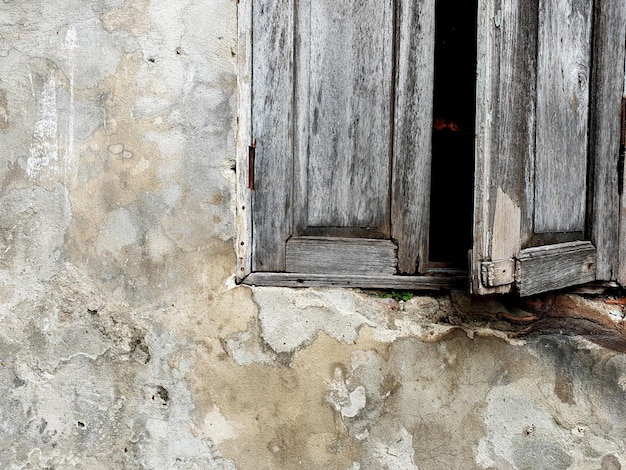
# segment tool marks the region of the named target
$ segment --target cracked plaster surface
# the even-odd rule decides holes
[[[505,308],[494,299],[476,306],[460,293],[416,297],[404,303],[378,297],[375,293],[336,289],[235,288],[232,207],[236,121],[236,2],[232,0],[68,0],[33,2],[0,2],[0,199],[0,427],[0,468],[212,469],[509,469],[537,468],[616,469],[626,465],[624,406],[626,363],[622,356],[577,339],[557,335],[513,341],[484,322],[465,324],[466,315]]]

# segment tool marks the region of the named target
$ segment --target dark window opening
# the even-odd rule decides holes
[[[477,0],[436,0],[436,27],[432,159],[429,255],[431,267],[467,267],[467,253],[472,244],[474,164],[475,81],[476,67],[476,34]]]

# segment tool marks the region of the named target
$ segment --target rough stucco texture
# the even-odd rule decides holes
[[[233,165],[236,134],[236,0],[2,0],[0,10],[0,469],[392,469],[619,469],[626,465],[626,358],[581,340],[557,335],[513,343],[494,333],[444,325],[463,307],[457,294],[415,298],[403,304],[352,290],[253,289],[234,286]]]

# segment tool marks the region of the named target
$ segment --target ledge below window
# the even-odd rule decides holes
[[[246,285],[259,286],[294,287],[342,287],[420,290],[459,289],[468,290],[468,280],[467,273],[459,270],[458,272],[445,272],[419,276],[403,276],[399,275],[379,276],[351,275],[325,275],[290,273],[273,273],[257,272],[249,274],[241,283]]]

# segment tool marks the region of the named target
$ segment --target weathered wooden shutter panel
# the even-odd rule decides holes
[[[253,24],[252,57],[252,135],[256,142],[255,169],[255,190],[253,194],[253,222],[252,271],[283,271],[285,267],[285,256],[284,243],[292,231],[291,209],[292,205],[292,182],[290,176],[293,171],[293,104],[294,0],[254,0],[252,7]],[[266,207],[270,210],[258,210]]]
[[[475,224],[472,257],[472,291],[480,294],[517,291],[524,296],[609,277],[612,270],[607,254],[617,252],[617,217],[613,217],[617,206],[607,207],[617,199],[617,150],[611,139],[618,139],[616,110],[619,97],[615,83],[623,81],[624,14],[625,2],[591,2],[576,0],[539,0],[502,2],[498,0],[480,0],[479,5]],[[609,62],[615,59],[621,64],[622,69]]]
[[[306,218],[300,228],[306,232],[306,227],[363,227],[388,236],[390,152],[391,123],[390,119],[393,76],[393,61],[394,13],[392,0],[369,0],[336,2],[331,0],[300,0],[298,4],[299,23],[298,36],[300,46],[297,56],[298,80],[296,87],[298,111],[296,120],[302,121],[299,145],[302,178],[306,178],[306,186],[300,189],[308,200],[301,207]]]
[[[596,2],[594,21],[594,39],[592,80],[594,85],[591,91],[590,142],[590,158],[594,163],[590,175],[594,198],[591,202],[591,226],[592,240],[597,250],[597,278],[603,280],[617,280],[626,285],[626,278],[619,279],[620,263],[626,270],[626,258],[622,264],[616,254],[623,251],[626,256],[626,240],[620,241],[620,231],[615,222],[620,219],[619,186],[620,166],[620,124],[619,120],[620,106],[624,92],[624,77],[626,49],[626,0],[606,1]]]
[[[392,186],[391,227],[392,237],[398,244],[398,271],[404,273],[425,272],[428,266],[428,248],[432,128],[432,117],[434,73],[435,0],[402,0],[397,8],[399,12],[398,37],[396,98],[394,118],[394,156]]]
[[[590,0],[539,0],[536,124],[535,131],[536,146],[535,151],[535,204],[534,229],[535,233],[583,232],[585,227],[586,184],[588,147],[587,143],[589,116],[589,86],[591,67],[591,31],[593,4]]]
[[[303,0],[295,1],[254,0],[252,15],[253,26],[252,89],[252,135],[256,141],[252,228],[253,236],[252,271],[306,274],[346,274],[391,276],[398,272],[412,274],[427,269],[428,202],[430,179],[434,37],[434,0],[369,0],[337,2],[326,0]]]

